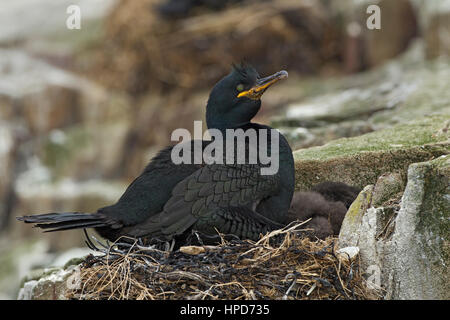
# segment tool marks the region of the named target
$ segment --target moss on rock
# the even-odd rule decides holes
[[[369,184],[375,184],[379,176],[387,172],[405,172],[411,163],[427,161],[444,154],[450,153],[450,146],[449,133],[440,134],[442,128],[446,126],[446,120],[450,115],[441,114],[424,117],[423,119],[398,125],[379,131],[352,138],[344,138],[333,141],[323,146],[299,150],[294,152],[296,176],[296,190],[307,190],[316,184],[328,180],[344,182],[362,188]]]

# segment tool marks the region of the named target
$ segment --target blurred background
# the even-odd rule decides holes
[[[395,93],[384,102],[398,101],[410,87],[378,85],[376,93],[368,89],[365,96],[341,95],[339,99],[350,102],[359,99],[359,112],[346,116],[306,120],[298,115],[312,114],[319,103],[308,103],[308,111],[296,112],[292,107],[322,97],[331,91],[363,84],[370,86],[381,79],[392,77],[392,66],[400,63],[396,76],[421,64],[448,56],[450,49],[450,1],[446,0],[209,0],[14,0],[0,0],[0,298],[15,300],[21,279],[33,268],[64,264],[69,258],[88,254],[81,231],[45,234],[15,220],[16,216],[34,213],[69,211],[93,212],[100,207],[115,202],[158,149],[170,143],[170,133],[177,128],[193,129],[193,120],[203,120],[208,93],[214,83],[230,71],[231,63],[246,60],[264,76],[283,69],[289,71],[290,79],[268,91],[263,100],[263,107],[255,120],[273,125],[284,131],[295,149],[324,144],[333,139],[361,134],[375,130],[380,126],[365,120],[382,107],[369,103],[373,94]],[[381,9],[381,30],[369,30],[366,26],[369,4],[377,4]],[[75,4],[81,9],[81,29],[67,29],[68,7]],[[321,100],[320,104],[339,102]]]

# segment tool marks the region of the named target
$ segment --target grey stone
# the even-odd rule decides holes
[[[325,181],[338,181],[362,188],[367,185],[376,183],[380,175],[390,172],[397,172],[405,175],[409,165],[413,163],[430,160],[441,155],[450,153],[450,147],[449,132],[440,133],[447,125],[447,120],[450,116],[450,111],[442,110],[442,113],[429,116],[422,116],[420,120],[412,121],[356,137],[338,139],[321,146],[298,150],[294,152],[296,175],[296,189],[300,191],[306,191],[316,184]]]
[[[408,180],[398,212],[382,207],[371,206],[373,198],[373,187],[365,188],[355,202],[350,208],[344,220],[339,237],[339,244],[341,248],[349,246],[356,246],[360,247],[361,267],[366,271],[375,269],[378,273],[379,284],[385,299],[450,299],[449,275],[450,247],[450,155],[444,155],[433,160],[409,165]]]
[[[402,193],[404,190],[406,180],[401,172],[393,172],[391,173],[386,173],[381,175],[378,179],[374,188],[372,200],[372,205],[376,207],[382,206],[384,202],[385,202],[391,199],[397,194]]]
[[[70,290],[75,289],[80,286],[80,270],[78,265],[72,265],[67,268],[44,270],[43,274],[38,279],[26,281],[20,290],[18,296],[18,300],[65,300],[67,299],[66,295]]]
[[[397,299],[450,299],[450,281],[449,274],[450,254],[450,156],[444,156],[432,161],[410,165],[408,172],[408,182],[402,200],[401,208],[397,216],[395,229],[392,239],[392,248],[395,252],[385,265],[390,271],[387,292],[390,298]]]
[[[342,224],[339,236],[339,244],[341,248],[348,247],[358,246],[358,241],[360,234],[359,232],[363,217],[367,210],[370,206],[372,197],[373,189],[373,185],[368,185],[363,189],[348,210]]]

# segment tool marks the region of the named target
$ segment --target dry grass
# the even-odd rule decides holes
[[[289,299],[377,299],[376,295],[368,290],[364,279],[359,268],[358,258],[351,260],[339,258],[335,253],[335,238],[313,241],[300,235],[297,225],[278,230],[262,236],[258,242],[236,240],[226,241],[222,238],[222,244],[215,246],[187,246],[175,251],[168,251],[139,246],[136,241],[125,251],[106,254],[102,257],[89,256],[83,264],[81,272],[82,284],[81,289],[71,292],[68,298],[85,299]]]

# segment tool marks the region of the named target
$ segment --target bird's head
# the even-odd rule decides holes
[[[206,111],[206,120],[209,129],[213,128],[218,129],[238,128],[250,122],[260,109],[261,103],[260,99],[262,95],[270,86],[278,81],[287,77],[288,73],[284,70],[267,77],[260,78],[258,74],[254,68],[248,65],[234,65],[231,73],[224,77],[215,85],[210,94]]]

